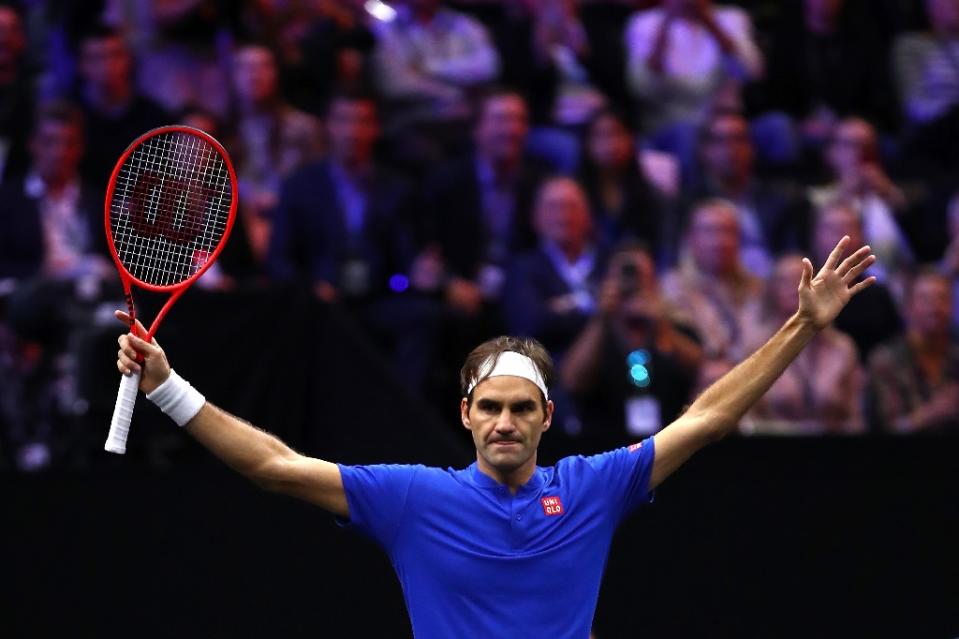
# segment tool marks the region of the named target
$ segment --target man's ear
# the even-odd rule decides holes
[[[467,429],[471,429],[470,420],[468,415],[469,407],[468,399],[464,396],[461,400],[461,419],[463,426]]]
[[[545,415],[543,430],[544,432],[549,429],[552,423],[553,414],[554,410],[554,404],[552,400],[548,400],[546,404],[546,417]]]

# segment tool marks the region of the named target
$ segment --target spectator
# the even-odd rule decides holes
[[[743,9],[715,5],[709,0],[666,0],[663,5],[638,12],[630,20],[625,32],[628,60],[628,84],[642,108],[644,133],[652,136],[653,146],[677,154],[684,166],[690,167],[694,153],[696,128],[708,111],[719,105],[735,108],[739,105],[739,86],[759,78],[764,70],[762,56],[753,38],[750,17]]]
[[[890,179],[882,165],[877,134],[873,126],[863,119],[853,117],[840,122],[824,152],[823,162],[831,171],[832,181],[828,185],[810,188],[810,199],[816,207],[822,207],[825,203],[838,199],[849,201],[862,217],[863,238],[872,248],[877,260],[872,270],[879,280],[892,285],[895,292],[895,274],[906,271],[916,263],[906,233],[915,208],[906,191]]]
[[[661,287],[667,299],[682,313],[681,318],[701,336],[706,359],[704,372],[711,375],[739,361],[743,355],[743,313],[759,297],[762,282],[747,270],[741,262],[740,240],[742,233],[736,208],[732,203],[718,199],[706,199],[693,206],[686,238],[688,249],[680,260],[680,266],[665,274]]]
[[[523,155],[529,126],[525,99],[513,90],[497,89],[487,94],[481,102],[474,130],[475,152],[440,167],[429,180],[426,191],[431,214],[430,233],[438,248],[432,259],[446,272],[444,291],[447,302],[459,314],[476,317],[485,305],[497,304],[502,286],[505,265],[509,257],[534,247],[535,239],[529,217],[535,192],[546,171]]]
[[[258,44],[248,44],[238,47],[233,56],[233,80],[236,97],[235,116],[236,138],[230,148],[237,168],[243,218],[253,253],[260,262],[264,261],[269,244],[270,215],[277,202],[280,181],[294,170],[319,156],[321,147],[321,127],[318,120],[288,105],[279,94],[278,73],[275,56],[268,47]]]
[[[594,116],[587,126],[580,178],[588,197],[599,236],[610,246],[622,239],[641,240],[650,246],[659,246],[661,222],[669,210],[665,198],[656,192],[639,169],[633,135],[623,118],[613,110],[603,109]]]
[[[752,434],[810,435],[832,433],[858,433],[864,430],[862,407],[863,376],[855,344],[851,338],[832,327],[828,327],[815,336],[799,356],[795,359],[741,422],[741,432]],[[789,254],[777,259],[771,278],[767,281],[763,297],[745,324],[747,350],[752,351],[762,344],[795,312],[797,295],[795,282],[800,281],[803,267],[801,255]]]
[[[949,201],[947,213],[947,219],[949,243],[940,262],[940,271],[952,281],[953,299],[954,303],[953,314],[954,329],[959,329],[959,192],[955,192]]]
[[[0,276],[24,280],[37,276],[67,280],[87,274],[97,275],[112,271],[112,266],[107,262],[104,242],[102,193],[104,185],[92,187],[83,181],[78,171],[85,144],[82,113],[72,104],[56,102],[43,107],[36,116],[36,123],[30,139],[31,169],[24,175],[3,184],[0,212],[2,233],[0,237]]]
[[[7,176],[21,174],[26,170],[27,160],[27,136],[31,128],[30,118],[33,111],[31,82],[24,66],[24,52],[27,44],[20,15],[12,6],[0,6],[0,183]]]
[[[390,132],[401,130],[413,131],[420,145],[439,144],[442,151],[460,142],[460,131],[470,116],[470,93],[495,80],[499,71],[499,60],[485,27],[471,17],[441,6],[441,0],[407,0],[394,20],[383,24],[377,33],[378,41],[374,55],[376,83],[383,96],[390,101],[393,118],[389,124]]]
[[[104,27],[99,27],[84,34],[79,41],[79,75],[81,80],[78,97],[83,109],[88,139],[97,143],[87,145],[81,168],[84,181],[95,187],[104,188],[120,155],[135,138],[153,128],[170,123],[170,115],[154,101],[140,94],[134,87],[134,59],[127,44],[120,32]]]
[[[889,288],[880,281],[855,296],[834,321],[834,327],[845,333],[855,341],[861,360],[864,364],[873,347],[902,331],[902,319]],[[834,201],[819,209],[816,214],[813,235],[813,254],[817,264],[823,264],[838,238],[848,235],[851,239],[850,245],[863,245],[862,220],[853,205],[842,201]],[[862,277],[873,275],[878,263],[876,261]]]
[[[877,347],[869,361],[873,406],[872,415],[876,428],[885,432],[902,433],[956,429],[959,425],[959,343],[951,331],[953,302],[951,282],[939,272],[928,270],[918,274],[911,284],[907,298],[907,328],[905,334]]]
[[[276,54],[284,96],[295,107],[316,115],[324,113],[327,99],[335,93],[362,91],[370,87],[368,58],[376,42],[369,27],[370,17],[364,9],[362,0],[312,0],[308,2],[259,2],[247,3],[239,9],[239,32],[243,38],[264,43]]]
[[[538,247],[513,259],[504,288],[504,309],[510,334],[531,336],[540,341],[557,361],[562,361],[563,354],[591,316],[595,313],[598,283],[605,266],[605,250],[595,242],[588,203],[581,187],[570,177],[557,177],[546,180],[540,187],[533,211],[534,226],[539,240]]]
[[[755,275],[765,277],[769,275],[774,256],[788,250],[798,250],[808,247],[809,217],[809,205],[799,186],[782,180],[776,182],[759,177],[755,170],[755,153],[747,120],[737,112],[719,111],[708,117],[700,133],[699,154],[702,170],[701,182],[691,191],[693,201],[711,197],[724,199],[735,204],[742,234],[740,241],[740,260],[745,268]]]
[[[54,447],[55,442],[68,447],[79,433],[67,431],[72,419],[85,409],[77,387],[76,364],[84,332],[93,324],[90,312],[99,299],[103,281],[116,273],[107,256],[103,227],[102,188],[90,188],[81,181],[78,167],[84,144],[82,113],[75,107],[65,103],[51,103],[37,112],[29,146],[32,161],[27,175],[6,181],[0,190],[0,280],[13,281],[17,286],[6,301],[6,316],[18,340],[16,368],[20,374],[17,382],[0,390],[0,404],[17,407],[10,417],[11,437],[21,469],[32,470],[46,466],[63,451]]]
[[[228,44],[222,10],[230,3],[216,3],[205,0],[155,0],[138,6],[133,3],[132,20],[140,67],[139,80],[141,91],[174,113],[188,105],[198,105],[223,117],[228,114],[230,100],[229,79],[223,62]]]
[[[642,245],[628,241],[614,253],[602,283],[598,312],[577,336],[558,369],[562,387],[574,397],[579,408],[588,450],[609,450],[643,434],[655,432],[678,416],[690,400],[703,352],[695,332],[678,321],[675,311],[663,298],[657,281],[652,257]]]
[[[849,0],[804,0],[783,7],[781,19],[769,40],[769,71],[759,88],[765,97],[763,108],[783,111],[797,123],[802,140],[817,149],[826,142],[839,119],[858,114],[888,130],[896,129],[897,111],[886,62],[890,55],[871,13],[872,7]]]
[[[332,97],[326,119],[330,153],[328,159],[305,165],[284,181],[270,245],[269,262],[271,274],[278,280],[298,279],[310,283],[317,297],[329,303],[338,303],[354,314],[369,333],[394,352],[408,385],[416,388],[424,381],[432,350],[432,306],[413,296],[395,296],[407,288],[407,276],[414,251],[409,231],[412,204],[411,191],[405,182],[378,165],[372,153],[380,132],[377,104],[368,94],[342,94]]]
[[[959,56],[959,2],[955,0],[925,0],[925,6],[932,32],[914,32],[900,35],[894,44],[893,69],[898,89],[901,107],[911,134],[910,148],[916,155],[929,157],[932,165],[944,165],[947,170],[956,166],[959,158],[953,142],[959,134]]]
[[[606,99],[593,85],[590,79],[591,63],[591,50],[587,34],[578,14],[578,8],[573,0],[555,0],[536,5],[532,38],[535,57],[548,69],[553,77],[552,90],[553,99],[548,119],[557,125],[574,127],[582,125],[591,119],[596,110],[604,105]]]

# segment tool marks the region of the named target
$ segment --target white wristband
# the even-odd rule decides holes
[[[171,369],[170,374],[164,382],[145,396],[163,412],[170,417],[181,427],[191,420],[200,410],[206,401],[204,396],[188,382]]]

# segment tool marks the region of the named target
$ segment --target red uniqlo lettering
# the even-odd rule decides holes
[[[552,516],[561,515],[563,512],[563,507],[559,497],[557,496],[552,496],[550,497],[542,497],[541,502],[544,513],[548,516]]]

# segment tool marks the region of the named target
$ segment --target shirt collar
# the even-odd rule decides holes
[[[506,489],[505,485],[500,483],[479,469],[478,464],[475,462],[466,469],[466,473],[472,483],[479,488],[488,489],[492,489],[499,488]],[[537,466],[529,480],[517,490],[517,495],[530,492],[535,492],[541,489],[546,482],[547,474],[547,470],[541,467]]]

